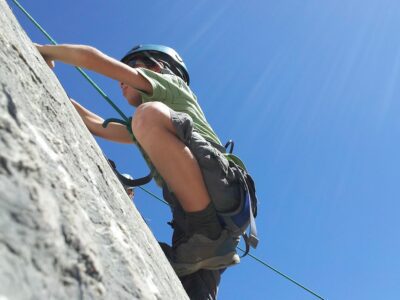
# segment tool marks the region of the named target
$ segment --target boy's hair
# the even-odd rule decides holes
[[[175,74],[177,76],[181,78],[189,85],[189,75],[186,66],[181,58],[177,52],[173,49],[169,47],[161,45],[156,45],[148,44],[146,45],[140,45],[135,47],[128,52],[121,60],[123,62],[134,67],[137,60],[140,60],[146,67],[151,68],[160,63],[162,64],[161,68],[163,73]]]

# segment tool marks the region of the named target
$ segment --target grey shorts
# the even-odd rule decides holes
[[[216,210],[220,213],[228,213],[236,210],[240,205],[242,192],[242,188],[235,172],[230,168],[229,163],[224,154],[225,148],[220,145],[214,144],[204,139],[200,134],[193,130],[193,122],[191,118],[188,114],[171,110],[171,119],[176,131],[178,137],[190,150],[197,160],[200,167],[207,190]]]

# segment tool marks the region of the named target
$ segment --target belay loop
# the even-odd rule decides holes
[[[124,185],[130,187],[134,187],[144,185],[148,183],[152,180],[153,175],[151,171],[147,176],[136,179],[131,179],[127,178],[120,173],[116,168],[116,164],[109,160],[110,164],[118,178]],[[130,117],[127,121],[115,118],[110,118],[105,120],[102,125],[105,129],[109,124],[110,123],[118,123],[124,125],[125,125],[131,136],[133,141],[137,143],[136,139],[133,134],[131,127],[132,117]]]

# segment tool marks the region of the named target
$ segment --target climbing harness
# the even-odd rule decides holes
[[[258,202],[255,190],[255,185],[253,180],[246,170],[246,169],[242,161],[238,157],[233,154],[234,142],[233,140],[229,140],[225,145],[226,151],[230,145],[229,151],[224,154],[228,161],[231,169],[235,172],[237,178],[238,178],[243,191],[241,196],[242,200],[240,206],[236,211],[228,213],[218,213],[219,218],[221,223],[231,232],[233,236],[242,236],[245,244],[246,248],[242,257],[246,256],[249,253],[250,247],[256,249],[259,241],[258,239],[255,218],[257,215],[257,206]],[[246,231],[248,227],[248,233]]]
[[[87,81],[95,88],[97,92],[102,95],[105,100],[119,113],[123,120],[112,118],[106,120],[102,125],[106,127],[110,122],[116,122],[125,125],[128,129],[131,134],[133,141],[135,141],[135,138],[130,129],[131,120],[125,116],[122,112],[90,77],[80,68],[76,66],[76,68]],[[249,253],[248,255],[266,267],[288,280],[294,284],[308,292],[318,298],[324,300],[323,298],[311,290],[307,288],[283,273],[276,269],[271,266],[262,260]],[[57,43],[43,28],[25,9],[17,0],[12,0],[14,3],[27,17],[55,46]],[[231,143],[226,146],[226,148],[231,145],[230,153],[224,155],[229,159],[234,160],[242,164],[243,168],[244,165],[239,158],[234,156],[232,153],[234,145],[232,140]],[[160,201],[167,205],[169,205],[167,202],[149,191],[139,186],[139,188]],[[183,62],[178,55],[177,57],[178,61],[181,60],[182,65],[185,69],[180,71],[185,75],[186,67]],[[246,253],[246,250],[244,250],[239,247],[236,247],[242,252]],[[189,77],[187,73],[187,79],[183,79],[189,84]],[[133,48],[130,52],[137,50]],[[127,57],[128,53],[124,58]],[[251,204],[251,201],[248,202]],[[145,176],[147,177],[151,175]]]

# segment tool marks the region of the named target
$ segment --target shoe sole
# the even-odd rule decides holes
[[[191,274],[201,269],[214,270],[222,269],[231,266],[239,264],[240,258],[238,254],[234,252],[232,252],[222,256],[212,257],[208,259],[203,260],[196,263],[171,263],[176,273],[179,277]]]

